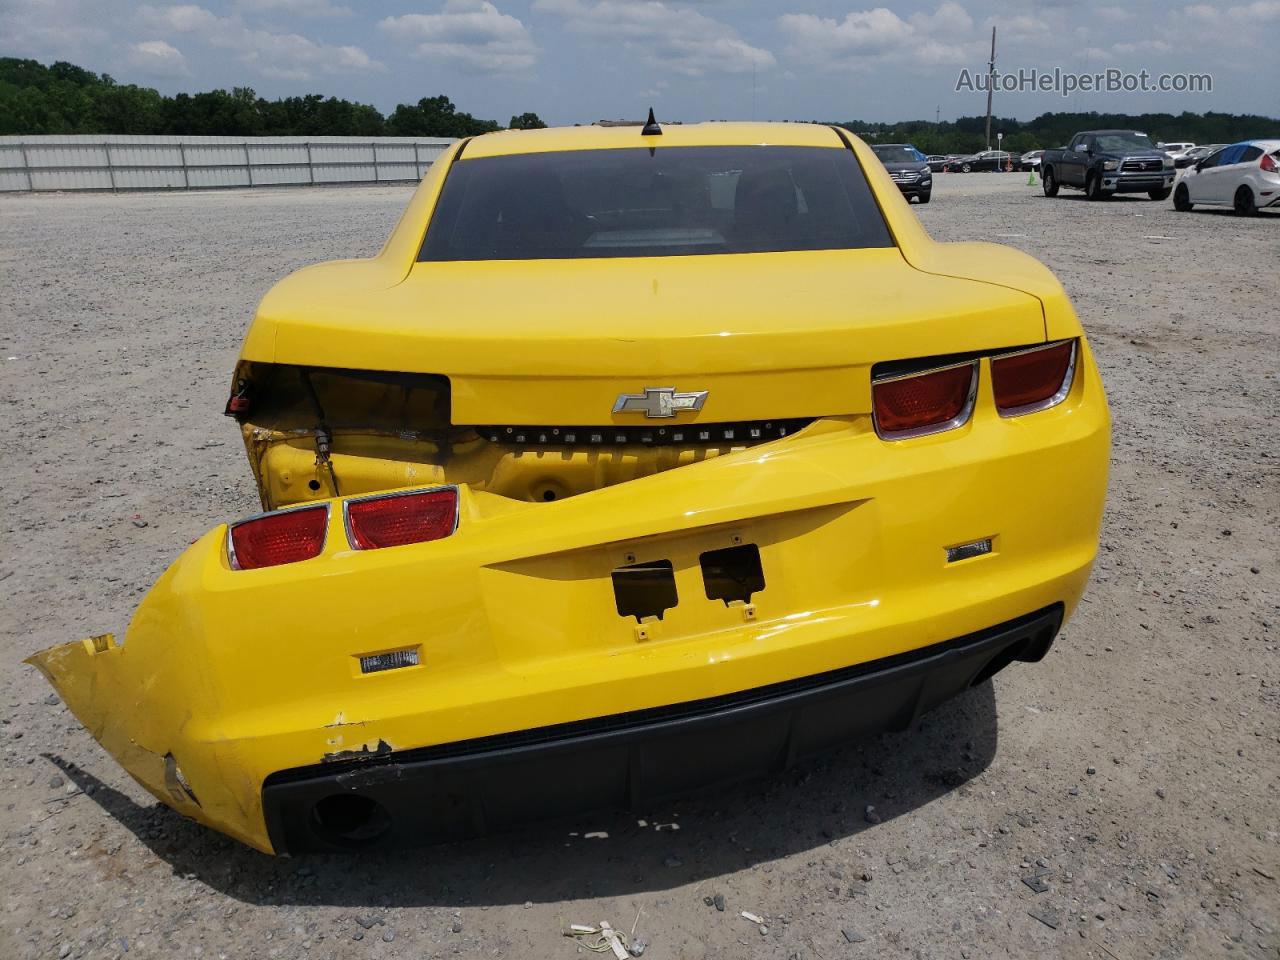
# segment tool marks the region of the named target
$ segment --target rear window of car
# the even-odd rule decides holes
[[[670,147],[569,151],[462,159],[450,169],[419,255],[420,261],[464,261],[643,257],[893,247],[892,238],[853,152],[842,148],[763,146],[729,147]]]
[[[1231,165],[1236,163],[1241,162],[1241,158],[1247,148],[1248,144],[1235,144],[1225,148],[1221,151],[1218,159],[1216,165],[1221,166]]]
[[[907,146],[892,146],[884,145],[871,147],[873,151],[882,163],[914,163],[921,162],[922,156],[914,148]]]

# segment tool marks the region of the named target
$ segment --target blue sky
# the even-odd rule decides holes
[[[247,85],[268,97],[317,92],[373,103],[383,110],[441,92],[475,116],[501,120],[530,109],[552,124],[641,116],[651,103],[661,119],[921,119],[983,113],[985,94],[954,91],[960,69],[983,73],[992,24],[999,28],[998,67],[1089,72],[1107,70],[1210,73],[1212,93],[1077,93],[1066,99],[1050,92],[996,93],[995,112],[1026,119],[1046,110],[1279,112],[1280,0],[1242,0],[1217,4],[1060,0],[1032,0],[1027,3],[948,0],[879,7],[853,0],[421,0],[203,0],[199,3],[129,3],[118,0],[0,0],[0,55],[63,59],[168,93]]]

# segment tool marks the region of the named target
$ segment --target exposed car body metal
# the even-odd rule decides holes
[[[453,146],[430,170],[379,256],[302,269],[264,297],[244,345],[236,384],[270,370],[391,372],[337,383],[378,415],[398,396],[413,423],[439,422],[439,430],[348,428],[333,410],[322,410],[320,433],[305,419],[264,424],[238,413],[265,509],[315,502],[328,506],[324,547],[312,560],[235,570],[224,524],[185,549],[140,603],[123,643],[107,636],[64,644],[31,657],[91,734],[151,793],[180,812],[268,853],[406,837],[404,827],[335,829],[322,804],[354,797],[394,813],[410,802],[388,783],[413,780],[433,798],[488,793],[487,804],[540,805],[503,777],[503,765],[580,747],[607,729],[608,803],[653,774],[680,704],[698,721],[675,737],[713,775],[707,744],[766,722],[783,765],[796,749],[827,742],[819,727],[837,716],[803,700],[878,690],[844,732],[896,725],[1015,659],[1039,659],[1083,592],[1097,548],[1108,462],[1109,412],[1091,351],[1064,291],[1048,270],[1028,256],[996,244],[932,242],[868,147],[820,125],[674,125],[644,147],[789,143],[853,152],[893,236],[892,248],[608,260],[418,263],[423,234],[453,158],[635,146],[641,131],[626,127],[493,134]],[[960,354],[974,366],[972,406],[949,431],[893,441],[879,437],[872,419],[873,366]],[[457,528],[445,539],[375,550],[355,549],[347,520],[348,501],[444,485],[457,489]],[[1077,344],[1062,398],[1026,416],[1001,417],[992,398],[991,355],[1065,339]],[[730,424],[700,447],[628,432],[649,417],[613,409],[621,395],[648,396],[654,382],[701,394],[704,401],[642,429],[688,430]],[[623,617],[614,607],[614,571],[663,562],[680,599],[659,617]],[[705,557],[744,544],[757,547],[765,585],[744,600],[710,599]],[[601,437],[599,448],[566,447],[562,433],[538,446],[543,426],[571,424]],[[948,548],[989,540],[987,552],[950,563]],[[726,432],[773,429],[748,443]],[[482,775],[451,787],[461,767]]]

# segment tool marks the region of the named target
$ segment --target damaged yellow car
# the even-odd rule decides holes
[[[122,643],[107,635],[50,649],[32,658],[94,737],[151,793],[180,812],[268,853],[337,850],[481,832],[543,815],[617,804],[640,805],[710,783],[776,771],[800,756],[870,731],[906,728],[921,713],[1017,661],[1040,661],[1083,592],[1097,548],[1108,461],[1109,415],[1094,359],[1063,288],[1038,261],[996,244],[932,242],[873,153],[844,130],[814,124],[709,124],[502,132],[456,143],[434,164],[377,257],[310,266],[281,281],[261,302],[233,378],[227,411],[239,424],[265,513],[213,529],[186,550],[143,599]]]

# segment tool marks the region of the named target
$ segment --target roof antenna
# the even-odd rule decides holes
[[[647,120],[641,132],[641,136],[651,136],[662,135],[663,131],[655,118],[654,112],[652,107],[650,107]]]

